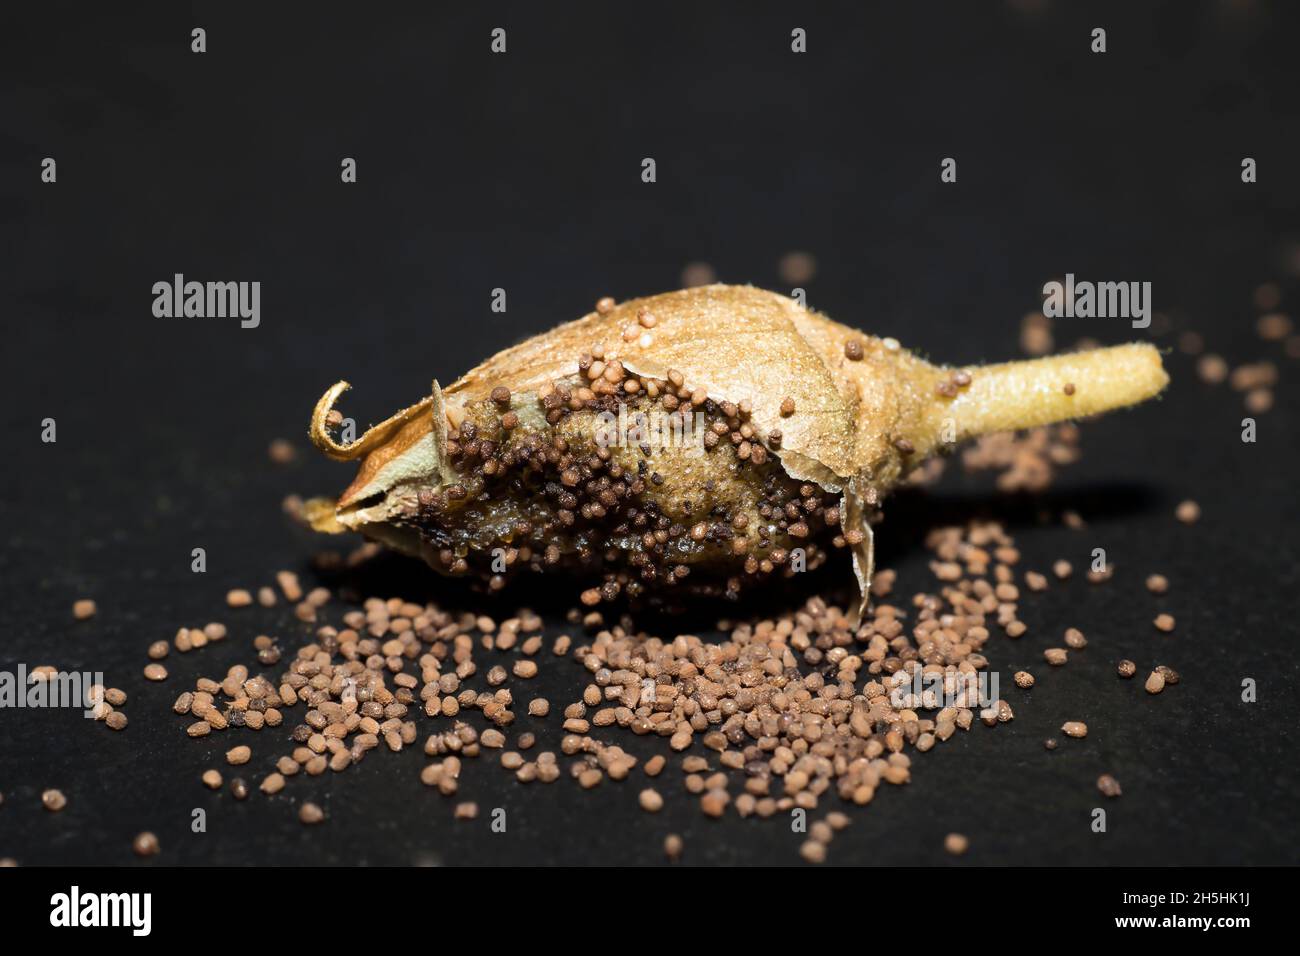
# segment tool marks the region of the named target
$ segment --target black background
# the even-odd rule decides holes
[[[1083,458],[1044,500],[997,496],[988,480],[951,477],[932,493],[898,499],[876,537],[904,592],[931,585],[920,537],[928,521],[992,514],[1012,523],[1030,569],[1106,547],[1117,576],[1099,589],[1078,578],[1023,606],[1028,636],[989,644],[1002,674],[1032,664],[1038,687],[1011,695],[1017,720],[991,731],[979,725],[916,761],[910,786],[882,791],[830,848],[832,863],[944,863],[943,834],[969,834],[968,864],[1219,864],[1296,862],[1294,362],[1254,336],[1253,288],[1277,280],[1292,308],[1298,243],[1296,6],[1278,3],[1028,3],[868,4],[355,5],[333,13],[316,4],[43,5],[0,27],[0,200],[4,386],[0,662],[99,670],[130,694],[130,728],[117,735],[68,711],[0,711],[0,854],[27,863],[131,863],[130,838],[147,827],[162,838],[161,863],[655,863],[666,832],[684,835],[688,863],[797,863],[798,837],[780,820],[703,819],[672,766],[658,784],[669,804],[657,817],[636,808],[637,784],[522,786],[488,760],[467,761],[459,797],[480,802],[478,822],[453,822],[451,803],[420,785],[418,747],[239,804],[197,782],[234,738],[188,741],[168,704],[191,680],[252,659],[251,637],[270,632],[291,652],[309,633],[286,609],[227,612],[225,590],[267,583],[276,568],[307,570],[320,541],[283,518],[282,497],[340,491],[351,471],[310,455],[303,435],[312,403],[338,377],[355,384],[344,409],[364,425],[521,337],[583,313],[604,293],[622,298],[676,288],[686,262],[708,261],[722,280],[782,288],[775,264],[792,248],[817,255],[810,305],[953,364],[1015,356],[1019,321],[1051,276],[1149,281],[1172,330],[1195,329],[1233,363],[1269,356],[1284,366],[1275,409],[1260,419],[1258,444],[1240,442],[1240,396],[1199,383],[1185,355],[1167,355],[1173,383],[1164,400],[1086,426]],[[154,319],[151,285],[178,272],[199,280],[261,280],[262,327],[243,331],[235,320]],[[507,613],[527,599],[560,631],[575,586],[483,604],[399,561],[384,561],[366,582],[378,591]],[[168,662],[173,678],[151,686],[140,677],[147,643],[216,618],[231,625],[230,641]],[[1112,675],[1124,656],[1179,668],[1184,682],[1156,698]],[[580,693],[585,671],[547,655],[535,688],[560,706]],[[1116,320],[1064,320],[1057,340],[1155,338]],[[1089,831],[1099,772],[1122,780],[1104,836]],[[1091,646],[1051,673],[1039,656],[1075,624]],[[250,734],[256,780],[286,748],[287,733]],[[1040,743],[1067,719],[1087,720],[1091,734],[1047,754]],[[285,435],[304,450],[298,465],[273,466],[265,448]],[[295,821],[299,799],[322,802],[330,820],[311,830]],[[1194,528],[1173,521],[1174,504],[1191,495],[1206,512]],[[38,793],[53,785],[70,797],[64,813],[43,812]],[[1084,514],[1086,531],[1038,521],[1068,507]],[[98,618],[75,624],[69,606],[85,595],[99,601]],[[1149,596],[1141,581],[1156,570],[1172,578],[1168,597]],[[1178,616],[1176,635],[1158,636],[1149,622],[1162,609]],[[1089,53],[1091,27],[1107,27],[1109,53]],[[490,55],[489,31],[506,27],[510,52]],[[489,808],[508,809],[507,834],[488,831]],[[358,159],[359,183],[339,183],[342,157]],[[1260,183],[1240,182],[1242,156],[1258,159]],[[944,156],[958,159],[958,184],[939,183]],[[808,54],[789,52],[792,27],[808,30]],[[39,182],[43,157],[58,159],[58,184]],[[208,53],[190,53],[192,27],[207,28]],[[508,290],[508,313],[488,311],[492,288]],[[1259,703],[1240,702],[1242,678],[1259,681]],[[190,573],[194,546],[207,548],[208,573]],[[58,420],[58,444],[39,441],[44,417]],[[194,807],[209,811],[205,835],[188,829]],[[657,159],[658,183],[640,182],[644,156]],[[610,737],[644,757],[646,740]]]

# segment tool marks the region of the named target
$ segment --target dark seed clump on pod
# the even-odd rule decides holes
[[[846,538],[839,534],[840,500],[811,483],[792,480],[761,444],[744,405],[714,401],[682,382],[637,379],[591,355],[583,355],[576,367],[601,388],[556,386],[538,397],[549,426],[540,432],[519,427],[499,400],[474,404],[447,441],[448,459],[458,478],[446,491],[421,493],[411,520],[445,574],[479,576],[498,590],[513,573],[563,568],[598,573],[602,582],[584,594],[584,603],[598,603],[660,587],[735,598],[745,580],[814,569],[826,561],[828,547],[846,547]],[[659,447],[664,435],[696,442],[700,478],[692,484],[663,488],[656,457],[687,452]],[[599,441],[591,441],[596,415],[621,416],[624,432],[599,431]]]

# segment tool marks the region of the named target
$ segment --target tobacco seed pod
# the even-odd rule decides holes
[[[335,460],[360,460],[360,472],[340,498],[309,501],[306,515],[316,529],[333,533],[351,530],[425,560],[442,574],[479,576],[495,588],[516,570],[575,570],[593,585],[582,596],[587,604],[674,588],[735,596],[746,583],[818,566],[832,547],[849,547],[864,608],[873,564],[872,522],[886,493],[929,455],[984,433],[1033,427],[1131,405],[1157,395],[1168,381],[1155,348],[1138,344],[984,367],[956,369],[931,365],[890,340],[871,337],[805,309],[790,299],[754,288],[713,285],[654,296],[600,310],[498,353],[444,389],[434,382],[429,396],[370,429],[353,444],[339,445],[330,432],[346,382],[335,383],[316,404],[309,431],[314,444]],[[653,328],[639,322],[643,313],[655,316]]]

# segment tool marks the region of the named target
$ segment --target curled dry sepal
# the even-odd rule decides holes
[[[493,356],[443,390],[435,380],[430,396],[372,427],[353,444],[341,445],[329,434],[331,413],[347,382],[336,383],[318,402],[309,428],[313,443],[335,460],[361,460],[359,474],[338,500],[309,502],[308,517],[319,531],[353,530],[425,560],[438,571],[500,578],[490,556],[504,548],[513,564],[541,570],[570,566],[604,577],[604,599],[718,574],[730,594],[747,581],[788,570],[791,547],[849,546],[864,608],[872,569],[872,520],[879,502],[907,473],[943,446],[991,432],[1022,429],[1120,408],[1156,396],[1168,382],[1157,349],[1142,343],[962,370],[931,365],[890,340],[869,336],[806,309],[787,297],[753,288],[713,284],[603,307]],[[705,414],[715,437],[702,457],[637,443],[596,448],[596,415],[616,405]]]

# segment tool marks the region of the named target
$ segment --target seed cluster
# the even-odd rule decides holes
[[[1217,386],[1227,382],[1232,390],[1241,395],[1244,408],[1252,415],[1266,414],[1274,407],[1275,393],[1280,377],[1278,365],[1269,357],[1232,366],[1222,355],[1205,351],[1205,337],[1189,329],[1179,336],[1179,349],[1188,355],[1196,357],[1196,371],[1200,380],[1207,385]],[[1280,293],[1275,283],[1265,283],[1256,290],[1254,304],[1262,313],[1256,321],[1256,331],[1260,340],[1272,347],[1282,343],[1284,355],[1290,359],[1300,358],[1300,335],[1295,334],[1292,318],[1276,310],[1280,300]]]
[[[1078,428],[1071,422],[1032,430],[1022,435],[1011,433],[996,433],[980,437],[962,452],[963,465],[969,470],[997,470],[996,486],[1003,492],[1042,492],[1050,487],[1058,468],[1074,463],[1080,457]]]
[[[88,689],[87,696],[92,718],[104,722],[106,726],[115,731],[124,730],[128,724],[127,714],[120,709],[127,701],[127,694],[119,688],[105,688],[99,684],[94,684]]]
[[[540,617],[526,610],[502,621],[394,599],[371,598],[326,623],[333,595],[321,588],[305,596],[295,577],[281,572],[277,581],[285,598],[298,601],[296,616],[315,624],[314,640],[299,649],[279,676],[262,676],[236,665],[219,681],[203,677],[178,697],[172,710],[189,718],[190,736],[290,725],[293,744],[256,783],[267,798],[289,789],[295,777],[344,771],[375,749],[397,751],[420,744],[429,761],[420,773],[422,783],[451,800],[468,765],[486,757],[522,784],[572,780],[581,790],[630,780],[642,811],[657,814],[676,793],[696,802],[705,817],[766,817],[822,809],[827,801],[866,806],[881,792],[910,782],[913,759],[976,723],[996,726],[1014,719],[1012,703],[1004,698],[981,704],[971,679],[989,666],[984,649],[995,629],[1014,640],[1029,630],[1017,615],[1022,593],[1048,589],[1048,576],[1020,569],[1021,555],[1004,528],[991,521],[935,529],[925,539],[937,588],[901,602],[891,600],[896,575],[884,568],[874,576],[871,616],[853,628],[840,609],[813,597],[797,613],[732,625],[725,639],[714,644],[688,634],[666,639],[635,630],[627,620],[608,627],[596,612],[571,612],[570,620],[595,631],[585,642],[562,635],[546,644]],[[535,678],[546,658],[572,658],[589,676],[577,700],[563,706],[515,692]],[[850,822],[841,811],[831,810],[810,825],[799,855],[813,863],[826,859],[832,836]],[[644,763],[608,738],[617,731],[660,740],[664,749]],[[512,733],[517,705],[535,719],[558,722],[551,734]],[[228,765],[249,765],[256,756],[249,744],[226,749]],[[324,821],[321,808],[304,802],[298,812],[304,824]],[[476,803],[452,803],[454,819],[476,819]],[[1063,635],[1066,646],[1081,651],[1089,642],[1072,627]],[[1146,685],[1177,683],[1177,673],[1162,666]],[[1087,734],[1084,723],[1069,719],[1061,728],[1067,737]],[[210,768],[201,781],[212,790],[223,787],[221,772]],[[1020,670],[1013,683],[1023,693],[1034,686],[1033,674]],[[238,777],[230,782],[231,795],[244,800],[251,787]],[[668,837],[664,850],[671,860],[682,854],[681,838]],[[946,843],[951,853],[966,852],[966,838],[953,834]],[[278,645],[261,635],[253,643],[260,656]],[[1055,647],[1046,658],[1065,660],[1068,650]],[[431,733],[416,729],[420,719],[435,721]]]

